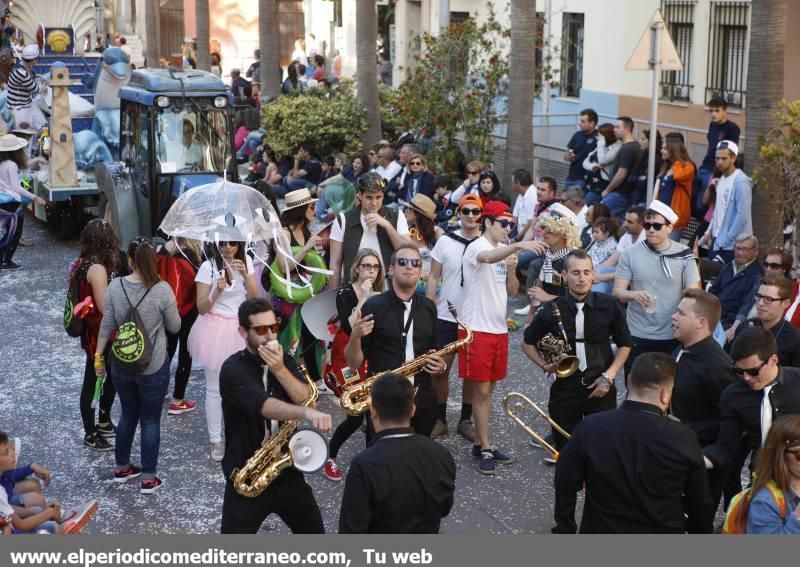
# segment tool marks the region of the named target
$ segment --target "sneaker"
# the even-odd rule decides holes
[[[141,468],[137,467],[133,465],[129,465],[126,469],[115,469],[114,474],[114,482],[119,483],[125,483],[129,480],[139,477],[141,474]]]
[[[10,261],[2,264],[1,268],[4,270],[17,270],[21,268],[22,268],[22,266],[12,261]]]
[[[529,314],[531,307],[530,303],[524,307],[514,310],[514,314],[520,316],[525,316]]]
[[[552,456],[547,456],[549,457],[544,457],[542,460],[543,464],[544,464],[548,466],[555,466],[556,464],[556,459]]]
[[[164,483],[157,477],[141,481],[140,494],[152,494],[158,490]]]
[[[116,428],[112,421],[107,424],[101,425],[100,423],[96,424],[96,432],[103,437],[107,439],[114,439],[116,435]]]
[[[196,410],[196,403],[192,401],[187,400],[183,399],[180,403],[169,402],[168,415],[178,415]]]
[[[324,381],[320,381],[320,382],[316,384],[318,393],[320,395],[335,395],[335,393],[329,388],[325,385]]]
[[[430,435],[431,439],[436,439],[443,436],[446,436],[449,432],[447,423],[441,420],[442,419],[437,419],[434,427]]]
[[[213,461],[217,462],[221,462],[224,456],[225,452],[225,447],[223,442],[215,442],[211,444],[210,456]]]
[[[465,421],[460,421],[457,427],[457,433],[459,434],[467,440],[473,442],[475,438],[474,427],[472,420],[463,420]]]
[[[79,511],[70,519],[63,524],[63,534],[79,534],[82,530],[96,514],[98,507],[98,500],[90,500],[80,507]]]
[[[482,452],[480,452],[480,460],[478,464],[478,470],[480,474],[487,475],[494,475],[496,471],[496,465],[493,453],[489,450]]]
[[[104,437],[97,433],[93,433],[85,436],[83,443],[86,447],[99,451],[106,452],[111,451],[113,447]]]
[[[340,481],[342,478],[342,474],[337,464],[334,459],[330,458],[326,461],[324,466],[323,471],[324,476],[333,481]]]
[[[513,458],[505,454],[493,447],[489,449],[481,451],[480,446],[478,445],[473,445],[472,450],[472,454],[473,458],[482,458],[483,453],[490,452],[492,455],[494,460],[499,464],[509,464],[513,463]]]

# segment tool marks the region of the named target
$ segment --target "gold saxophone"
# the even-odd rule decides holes
[[[394,370],[382,372],[374,375],[361,382],[343,385],[340,400],[340,404],[345,413],[352,416],[360,415],[371,407],[371,387],[375,381],[383,375],[388,373],[399,374],[406,377],[414,376],[424,368],[432,356],[443,356],[453,353],[462,347],[472,342],[473,338],[473,331],[458,318],[455,307],[448,300],[448,308],[458,324],[466,331],[466,336],[462,339],[450,343],[438,351],[422,355],[416,358]]]
[[[296,419],[284,422],[277,433],[264,442],[260,448],[247,461],[241,469],[235,469],[230,476],[236,492],[245,497],[257,497],[277,478],[283,469],[293,466],[293,459],[291,453],[284,449],[301,421]],[[311,395],[301,404],[301,408],[314,405],[318,398],[318,390],[303,364],[298,363],[301,372],[311,388]]]

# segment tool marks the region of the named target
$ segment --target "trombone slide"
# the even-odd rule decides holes
[[[515,411],[522,407],[523,402],[531,407],[552,426],[555,430],[568,439],[570,438],[570,434],[565,430],[534,402],[524,394],[517,392],[511,392],[505,396],[503,403],[503,407],[506,414],[517,423],[540,445],[546,450],[552,454],[554,459],[558,459],[559,452],[540,435],[529,426]],[[516,401],[512,405],[512,399]]]

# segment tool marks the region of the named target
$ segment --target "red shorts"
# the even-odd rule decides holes
[[[473,342],[460,349],[458,359],[459,375],[462,379],[481,382],[502,380],[506,377],[508,357],[508,333],[498,334],[473,331]],[[466,332],[459,327],[457,338],[461,339],[466,336]]]

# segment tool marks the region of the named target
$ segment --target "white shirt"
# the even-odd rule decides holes
[[[578,225],[578,233],[580,234],[587,225],[588,223],[586,219],[586,215],[589,207],[585,204],[582,209],[577,213],[576,217]]]
[[[462,262],[465,245],[447,235],[440,237],[431,253],[432,259],[440,263],[442,267],[441,272],[441,286],[438,294],[437,317],[442,320],[456,322],[448,310],[447,302],[450,301],[454,305],[461,318],[465,291],[467,284],[465,277],[464,287],[461,286]],[[462,231],[458,230],[454,234],[462,237]],[[476,244],[472,243],[470,247]]]
[[[506,322],[507,302],[507,294],[506,285],[507,269],[505,260],[492,264],[479,262],[477,258],[480,252],[496,249],[483,235],[470,245],[465,252],[463,260],[464,279],[466,290],[463,306],[463,314],[460,318],[474,331],[498,334],[505,334],[509,331]]]
[[[524,228],[528,221],[534,218],[535,214],[535,208],[538,202],[536,187],[532,185],[526,189],[525,193],[520,195],[516,200],[513,210],[513,215],[517,220],[517,226]]]
[[[633,238],[630,233],[625,233],[620,239],[617,245],[616,251],[621,253],[628,249],[634,244],[639,242],[646,238],[646,231],[642,230],[637,237],[634,243]]]
[[[15,513],[14,508],[10,504],[8,500],[6,492],[4,488],[0,488],[0,516],[4,516],[9,517]]]
[[[711,223],[710,229],[713,237],[717,236],[722,225],[735,181],[738,175],[744,173],[737,168],[734,173],[729,176],[720,176],[716,184],[716,194],[715,207]]]
[[[401,172],[402,167],[397,161],[393,161],[385,168],[381,166],[376,167],[374,171],[382,177],[388,182]]]
[[[247,298],[247,293],[242,276],[234,270],[231,285],[225,288],[214,303],[211,309],[211,313],[231,317],[238,317],[238,308]],[[201,265],[194,281],[212,286],[209,295],[209,300],[216,286],[216,280],[222,273],[218,266],[216,270],[211,261],[207,260]],[[252,261],[246,254],[246,264],[248,274],[254,274],[255,272]]]
[[[368,227],[365,220],[363,213],[360,218],[362,229],[362,237],[358,249],[369,248],[377,252],[379,260],[383,266],[383,260],[380,253],[380,246],[377,232],[372,232]],[[330,239],[337,242],[343,242],[345,229],[344,228],[345,224],[344,213],[340,213],[338,221],[333,223],[330,235]],[[397,223],[396,230],[400,236],[404,236],[408,235],[409,231],[407,220],[403,213],[399,213]],[[384,274],[388,273],[384,265]]]

